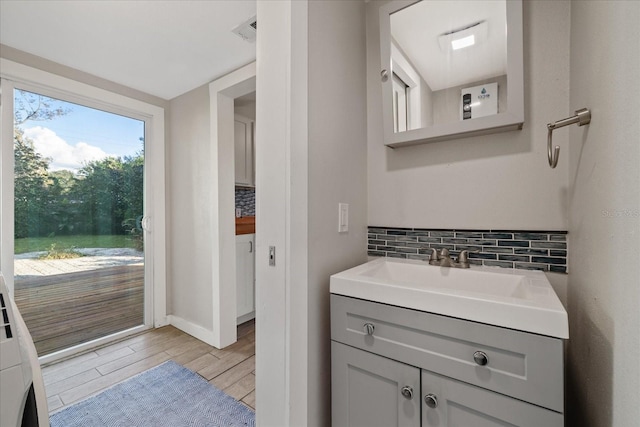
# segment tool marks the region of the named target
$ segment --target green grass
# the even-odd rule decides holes
[[[15,239],[14,248],[15,254],[40,251],[47,251],[53,246],[60,248],[136,248],[136,243],[131,236],[123,235],[108,235],[100,236],[82,235],[80,236],[65,236],[47,237],[27,238]]]

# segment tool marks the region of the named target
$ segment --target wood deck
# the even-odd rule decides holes
[[[125,265],[94,270],[47,276],[33,276],[15,279],[15,301],[26,324],[33,338],[37,351],[40,356],[143,324],[144,320],[144,265]]]

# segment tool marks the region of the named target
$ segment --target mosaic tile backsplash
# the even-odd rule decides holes
[[[235,188],[235,207],[242,209],[242,216],[255,216],[255,189],[249,188]]]
[[[567,273],[567,231],[527,231],[505,230],[471,230],[399,228],[368,226],[368,255],[373,256],[381,256],[412,259],[428,260],[431,252],[431,248],[441,249],[446,248],[450,251],[452,256],[457,256],[462,249],[480,251],[469,255],[470,263],[478,265]]]

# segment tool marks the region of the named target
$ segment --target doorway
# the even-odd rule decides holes
[[[164,109],[111,92],[2,59],[1,145],[0,215],[1,221],[0,268],[5,276],[9,292],[14,297],[36,343],[41,363],[46,364],[150,328],[166,325],[164,202]]]
[[[235,192],[236,240],[235,244],[236,258],[236,314],[238,326],[255,318],[255,228],[256,216],[255,195],[256,191],[255,178],[255,129],[256,91],[234,99],[234,138]]]
[[[211,161],[217,168],[217,184],[213,188],[214,209],[212,213],[214,217],[215,233],[218,237],[213,248],[212,263],[214,274],[212,286],[212,304],[214,316],[209,342],[218,348],[223,348],[236,342],[237,336],[238,309],[237,305],[236,268],[238,260],[236,256],[235,207],[235,133],[235,106],[237,100],[256,91],[256,63],[253,62],[209,84],[211,124],[211,139],[213,147]],[[260,241],[246,245],[255,252],[260,245]]]
[[[144,155],[145,121],[116,114],[16,87],[14,91],[14,288],[15,300],[32,335],[39,356],[47,355],[119,332],[144,325]]]

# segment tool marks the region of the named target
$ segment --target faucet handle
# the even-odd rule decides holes
[[[435,248],[430,248],[431,250],[430,261],[435,261],[440,259],[440,254],[439,254],[437,249]]]
[[[460,251],[457,261],[460,263],[468,263],[469,261],[469,257],[467,256],[471,253],[478,253],[481,251],[477,250],[464,250]]]

